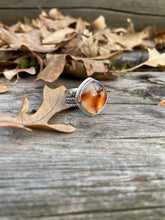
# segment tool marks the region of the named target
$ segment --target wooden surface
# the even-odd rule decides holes
[[[119,220],[123,219],[130,220],[134,219],[153,220],[165,220],[165,107],[157,106],[157,102],[165,97],[165,80],[163,72],[139,73],[125,73],[118,81],[102,81],[108,92],[108,102],[102,113],[95,117],[86,116],[78,110],[68,110],[55,116],[52,121],[62,123],[70,124],[76,127],[77,131],[71,134],[65,134],[34,129],[32,133],[8,128],[0,128],[0,220],[12,220],[27,219],[31,220],[42,219],[46,220],[85,219],[99,220],[104,219]],[[8,93],[0,95],[0,115],[5,114],[15,116],[19,112],[24,94],[27,94],[30,104],[30,111],[39,107],[42,101],[42,83],[34,90],[34,77],[23,77]],[[48,85],[53,88],[63,84],[68,88],[77,87],[82,80],[62,77],[57,82]],[[109,92],[110,88],[114,92]]]
[[[161,100],[165,98],[165,79],[164,72],[136,72],[124,74],[116,81],[102,81],[108,92],[108,102],[103,112],[95,117],[88,117],[78,110],[68,110],[53,117],[52,122],[71,124],[77,128],[76,132],[69,134],[65,134],[34,129],[33,132],[29,132],[7,128],[0,128],[0,220],[76,220],[84,219],[101,220],[133,220],[165,220],[165,107],[155,105]],[[111,1],[88,1],[84,0],[72,1],[63,0],[59,1],[45,0],[36,1],[0,0],[0,23],[13,24],[25,16],[31,19],[37,17],[40,12],[36,7],[40,6],[48,11],[50,8],[57,7],[62,13],[92,21],[103,13],[109,26],[116,27],[126,26],[126,18],[131,18],[135,24],[136,30],[140,30],[149,25],[155,24],[158,29],[164,29],[164,22],[165,16],[164,12],[165,4],[164,0],[152,1],[134,0]],[[23,77],[8,93],[0,95],[0,115],[7,115],[16,116],[20,110],[24,93],[28,97],[30,104],[30,112],[37,110],[42,102],[42,82],[36,90],[34,86],[34,77]],[[64,85],[68,88],[76,87],[83,81],[72,78],[67,78],[63,76],[57,82],[47,85],[53,88]]]
[[[165,8],[165,0],[157,0],[156,2],[153,0],[146,1],[142,0],[136,0],[138,1],[130,0],[111,1],[105,0],[96,1],[92,0],[91,1],[85,0],[62,0],[58,1],[46,0],[48,1],[43,0],[37,1],[29,0],[25,1],[15,0],[0,0],[0,22],[8,24],[14,24],[19,20],[23,20],[23,17],[27,17],[31,19],[37,17],[40,12],[38,8],[39,6],[47,10],[51,8],[56,7],[65,14],[71,15],[75,17],[81,17],[88,21],[92,21],[97,18],[101,14],[105,16],[107,24],[113,27],[126,27],[127,25],[126,19],[131,18],[135,24],[136,30],[140,30],[145,27],[149,25],[156,25],[157,29],[161,29],[161,30],[165,28],[164,24],[165,14],[164,8]]]

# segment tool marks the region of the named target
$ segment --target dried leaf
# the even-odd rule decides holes
[[[152,67],[158,67],[165,68],[165,53],[160,54],[155,48],[151,49],[148,48],[149,56],[148,60],[138,65],[126,70],[127,71],[132,71],[145,65]],[[119,70],[118,72],[120,72]]]
[[[1,40],[7,44],[12,50],[16,50],[20,49],[22,45],[26,46],[30,50],[32,51],[44,53],[53,51],[55,49],[53,48],[48,48],[41,45],[40,38],[40,32],[36,30],[31,31],[27,33],[14,33],[10,31],[6,30],[2,28],[0,28],[0,40]],[[6,49],[2,48],[0,49],[4,50]]]
[[[65,73],[78,77],[84,78],[90,76],[97,79],[111,79],[113,80],[118,78],[119,76],[111,71],[110,72],[105,64],[109,64],[109,59],[113,60],[114,59],[121,55],[121,52],[118,52],[107,55],[105,55],[89,58],[81,58],[72,56],[70,57],[74,60],[71,61],[72,65],[66,65],[66,67],[64,71]],[[70,61],[69,62],[70,64]]]
[[[132,33],[124,35],[126,36],[121,36],[116,42],[122,45],[127,49],[130,50],[135,47],[140,46],[145,47],[143,46],[148,46],[147,43],[149,43],[145,40],[148,39],[148,41],[154,36],[156,31],[155,30],[155,26],[151,26],[146,28],[142,31],[137,33]],[[152,40],[152,45],[150,46],[155,46]]]
[[[106,28],[107,27],[104,16],[103,17],[102,15],[98,17],[91,25],[92,28],[96,30],[102,30]]]
[[[0,61],[0,72],[2,72],[6,69],[12,69],[17,67],[18,65],[18,63],[14,61],[9,61],[5,60],[7,61]]]
[[[0,62],[7,62],[5,61],[16,62],[14,61],[13,60],[17,59],[18,55],[19,57],[21,53],[20,51],[0,51]]]
[[[60,18],[63,17],[61,13],[59,12],[57,8],[54,8],[50,9],[49,13],[49,17],[55,20]]]
[[[31,57],[35,58],[38,62],[40,67],[40,71],[42,71],[44,65],[43,60],[41,57],[42,57],[42,56],[34,52],[27,47],[28,46],[22,45],[20,48],[21,51],[27,54]]]
[[[127,34],[131,34],[135,33],[134,26],[134,25],[131,19],[129,17],[127,20],[128,25],[127,30]]]
[[[60,43],[64,41],[67,41],[74,37],[76,32],[75,29],[71,28],[70,28],[66,27],[68,28],[58,30],[54,32],[47,37],[43,39],[42,43],[45,44],[56,44]]]
[[[148,60],[144,63],[142,64],[145,65],[155,67],[165,67],[165,53],[160,54],[155,48],[151,49],[148,49],[149,55],[149,56]]]
[[[19,69],[5,70],[3,73],[3,74],[7,80],[11,80],[17,75],[19,74],[17,73],[24,72],[25,72],[31,75],[35,75],[36,73],[36,69],[33,67],[24,69]]]
[[[51,89],[45,85],[43,95],[44,95],[42,104],[36,113],[32,114],[28,114],[27,112],[29,108],[29,104],[28,100],[25,95],[24,98],[21,110],[19,114],[15,118],[8,116],[1,116],[0,119],[0,127],[10,127],[19,129],[23,129],[28,131],[32,130],[28,127],[34,127],[34,128],[50,130],[69,133],[75,131],[75,128],[71,126],[67,125],[59,124],[48,124],[49,120],[56,114],[69,108],[65,106],[65,92],[66,88],[63,86],[59,87],[56,89]]]
[[[104,40],[101,36],[101,39],[99,34],[99,37],[97,34],[93,35],[92,32],[87,31],[89,30],[86,30],[83,32],[82,39],[82,44],[81,49],[80,47],[82,53],[87,57],[95,57],[101,55],[107,55],[111,53],[111,51],[120,51],[122,47],[117,44],[113,43],[115,42],[108,41],[108,42]],[[100,40],[101,42],[101,43],[99,42]]]
[[[158,49],[163,49],[165,46],[165,29],[157,33],[154,39],[154,43],[155,42]]]
[[[3,81],[0,80],[0,93],[4,93],[8,91],[10,88],[10,86],[9,85],[5,85],[3,82]]]
[[[114,33],[112,33],[110,29],[101,30],[94,35],[94,38],[98,39],[100,41],[105,40],[111,44],[113,48],[116,48],[116,50],[131,50],[135,47],[139,46],[141,47],[148,46],[149,42],[150,44],[150,46],[154,47],[155,45],[152,39],[156,32],[155,30],[155,26],[150,26],[143,30],[143,31],[135,33],[127,33],[123,35],[118,35]],[[118,49],[117,47],[116,45],[118,45]]]
[[[23,23],[19,21],[20,22],[18,22],[10,27],[9,28],[10,31],[20,33],[26,33],[32,30],[32,26],[27,24],[23,24]]]
[[[64,71],[65,74],[67,74],[71,75],[75,77],[82,78],[86,78],[87,76],[87,72],[83,62],[79,61],[72,60],[67,63],[66,63]],[[116,74],[111,71],[106,70],[105,72],[94,72],[92,76],[94,78],[100,80],[105,80],[109,79],[113,80],[118,78],[120,76]]]
[[[120,53],[113,53],[106,56],[100,56],[93,58],[86,58],[78,57],[70,55],[62,54],[57,54],[53,55],[49,58],[46,66],[45,69],[38,74],[36,81],[40,80],[41,79],[45,81],[52,82],[58,79],[58,77],[62,74],[63,70],[65,73],[73,75],[79,77],[86,77],[91,76],[95,74],[99,75],[100,73],[100,79],[102,75],[103,80],[105,75],[106,76],[105,78],[112,76],[114,77],[111,78],[117,78],[116,74],[113,75],[110,71],[108,71],[107,67],[108,66],[104,65],[109,63],[109,59],[113,59],[113,58],[118,56],[122,54]],[[68,65],[65,64],[70,64]]]
[[[82,37],[82,41],[81,52],[87,57],[95,57],[99,55],[98,52],[98,40],[93,38],[93,36],[92,32],[90,32],[86,29],[83,33]]]
[[[49,18],[50,17],[44,16],[40,16],[41,20],[42,21],[44,25],[46,25],[49,30],[55,30],[53,31],[63,29],[70,26],[71,24],[76,23],[77,19],[75,19],[69,16],[63,16],[58,19],[54,20]]]
[[[107,64],[107,60],[98,60],[87,58],[83,58],[79,57],[71,56],[71,60],[72,59],[78,62],[82,62],[83,63],[86,70],[86,76],[91,76],[95,73],[105,73],[107,70],[107,68],[105,64],[106,62]]]
[[[33,18],[32,23],[33,28],[38,29],[42,29],[40,28],[46,27],[46,29],[47,29],[46,25],[44,23],[41,19],[37,18],[38,19],[34,19]]]
[[[36,81],[37,81],[41,79],[48,82],[52,82],[58,79],[58,78],[61,74],[63,71],[65,65],[66,59],[66,55],[64,54],[56,54],[52,56],[48,59],[46,67],[37,75]]]
[[[68,54],[77,56],[81,56],[83,55],[80,48],[82,47],[82,41],[79,35],[76,34],[75,37],[74,37],[68,41],[66,41],[68,42],[62,45],[58,45],[58,48],[59,46],[61,50],[61,54]]]
[[[80,18],[78,18],[76,22],[76,27],[74,28],[78,31],[81,31],[86,29],[86,27],[90,25],[88,22],[84,21]]]
[[[165,100],[163,100],[161,101],[156,105],[162,106],[165,106]]]

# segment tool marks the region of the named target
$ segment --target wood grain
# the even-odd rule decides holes
[[[102,81],[108,92],[108,104],[101,114],[96,117],[88,117],[78,110],[69,110],[58,114],[53,118],[52,122],[57,122],[70,124],[76,127],[77,131],[71,134],[66,134],[44,131],[40,131],[36,129],[31,133],[24,131],[7,128],[0,128],[0,135],[1,139],[0,147],[0,219],[44,219],[48,220],[57,219],[110,219],[114,220],[127,219],[163,220],[165,213],[165,132],[165,108],[155,104],[163,97],[160,88],[155,97],[155,86],[165,88],[165,86],[153,83],[148,79],[161,77],[165,73],[159,72],[147,72],[141,73],[135,72],[131,73],[123,74],[118,81]],[[19,111],[24,93],[27,94],[30,104],[30,111],[39,107],[42,102],[42,92],[43,82],[40,82],[38,89],[34,89],[34,77],[25,77],[20,80],[8,93],[0,95],[0,114],[7,114],[15,116]],[[64,85],[68,88],[77,87],[82,80],[71,78],[63,77],[53,83],[48,83],[48,86],[54,88],[60,85]],[[109,92],[110,89],[114,91]]]
[[[98,16],[102,14],[105,16],[108,25],[112,27],[120,27],[127,26],[126,18],[131,18],[135,24],[136,30],[141,30],[149,25],[156,25],[158,29],[164,29],[164,19],[165,17],[164,12],[165,2],[162,0],[158,0],[156,5],[154,0],[146,1],[140,0],[136,1],[130,0],[126,0],[113,2],[104,0],[100,1],[85,1],[81,0],[77,1],[71,0],[73,1],[68,1],[64,0],[60,1],[45,1],[43,0],[39,2],[28,0],[30,1],[26,1],[10,0],[9,1],[1,0],[0,3],[0,21],[6,24],[10,24],[10,25],[15,23],[19,20],[23,20],[23,17],[27,17],[30,19],[37,17],[39,13],[38,7],[40,6],[44,9],[49,10],[50,8],[57,7],[62,13],[70,15],[76,17],[81,17],[86,20],[91,22]]]
[[[97,1],[80,0],[76,1],[72,0],[68,1],[69,0],[54,1],[50,0],[44,1],[46,0],[40,0],[39,2],[31,0],[25,1],[13,0],[9,0],[8,2],[4,0],[1,0],[0,5],[1,8],[29,8],[29,9],[38,7],[40,6],[44,8],[50,8],[54,7],[66,9],[74,8],[78,9],[82,8],[101,9],[111,10],[122,11],[126,12],[143,14],[156,15],[160,15],[164,16],[164,10],[165,2],[162,0],[157,0],[156,5],[154,0],[145,1],[141,0],[136,1],[132,0],[124,0],[115,2],[105,0]]]
[[[160,100],[165,99],[165,83],[164,72],[134,72],[122,74],[118,81],[102,81],[108,92],[108,103],[102,113],[96,117],[88,117],[77,109],[60,113],[53,118],[52,122],[69,124],[77,127],[77,132],[70,134],[65,134],[38,130],[34,129],[32,133],[8,128],[0,128],[0,220],[34,220],[38,219],[45,220],[73,220],[88,219],[95,220],[105,219],[118,220],[125,219],[130,220],[134,219],[153,220],[163,220],[165,215],[165,108],[157,105]],[[136,30],[140,30],[149,25],[155,24],[158,29],[164,29],[164,10],[165,2],[160,0],[155,3],[153,0],[147,1],[140,0],[136,1],[131,0],[115,1],[88,1],[84,0],[74,1],[49,1],[40,0],[39,5],[37,1],[0,0],[0,22],[12,25],[26,16],[31,19],[37,17],[39,13],[38,6],[42,7],[48,11],[51,7],[56,7],[66,14],[92,21],[101,14],[105,15],[108,25],[115,27],[126,26],[126,17],[131,18],[135,23]],[[28,97],[30,104],[30,113],[38,109],[42,102],[42,94],[43,82],[40,82],[38,88],[34,89],[34,77],[23,77],[8,93],[0,95],[0,115],[7,115],[16,116],[20,110],[24,93]],[[82,80],[64,76],[53,83],[47,83],[52,89],[62,85],[71,88],[77,87]],[[0,58],[4,56],[1,52]]]

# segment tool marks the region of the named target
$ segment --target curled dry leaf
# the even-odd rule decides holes
[[[127,34],[131,34],[135,33],[134,26],[134,25],[131,19],[129,18],[127,18],[128,27],[127,28]]]
[[[1,67],[1,62],[4,62],[8,61],[13,62],[13,60],[17,59],[17,58],[20,54],[22,52],[18,51],[0,51],[0,65]],[[17,65],[16,63],[15,66]]]
[[[68,54],[76,56],[82,56],[82,53],[80,48],[82,47],[82,40],[79,34],[75,34],[75,36],[67,41],[68,42],[64,44],[64,42],[61,43],[57,45],[58,47],[59,49],[60,47],[61,54]]]
[[[157,33],[154,39],[155,44],[156,44],[158,49],[161,49],[165,47],[165,29]]]
[[[7,80],[11,80],[17,75],[19,74],[17,73],[24,72],[25,72],[31,75],[35,75],[36,73],[36,69],[33,67],[24,69],[19,69],[5,70],[3,73],[3,74]]]
[[[111,36],[111,38],[107,38],[105,33],[109,32],[110,31],[109,29],[107,30],[99,31],[94,34],[86,29],[83,33],[82,38],[82,45],[80,48],[82,53],[87,57],[93,57],[101,55],[107,55],[111,53],[113,51],[119,51],[123,50],[123,47],[117,43],[115,41]],[[114,34],[110,32],[111,35],[114,36]]]
[[[92,32],[90,32],[86,29],[83,33],[82,37],[82,41],[81,52],[87,57],[94,57],[98,56],[98,40],[96,39],[94,39]]]
[[[103,41],[103,40],[108,43],[108,41],[110,45],[111,43],[111,47],[116,50],[131,50],[135,47],[140,46],[138,47],[143,47],[148,46],[155,47],[155,42],[154,44],[153,40],[150,40],[155,34],[156,33],[155,26],[150,26],[143,30],[144,31],[134,33],[130,32],[127,32],[123,35],[117,35],[116,33],[112,33],[112,31],[108,28],[99,31],[94,34],[94,38],[100,40],[98,41]]]
[[[9,85],[5,85],[1,79],[0,82],[0,93],[4,93],[8,91],[10,88],[10,86]]]
[[[149,45],[151,47],[155,47],[155,45],[153,41],[150,41],[150,40],[155,34],[156,33],[155,26],[150,26],[146,28],[143,31],[135,33],[131,33],[124,35],[126,36],[120,36],[122,37],[118,38],[117,43],[118,43],[127,49],[130,50],[137,46],[146,47]]]
[[[110,38],[107,42],[107,40],[105,40],[104,34],[103,36],[99,35],[99,37],[96,33],[96,35],[91,34],[93,33],[86,30],[85,30],[82,36],[82,44],[80,48],[82,53],[87,57],[95,57],[101,55],[107,55],[111,53],[113,51],[120,51],[122,50],[122,46],[114,42]]]
[[[27,68],[25,67],[21,67],[21,58],[28,59],[34,58],[39,62],[35,65],[38,73],[39,72],[36,81],[40,79],[51,82],[56,80],[62,72],[78,77],[84,77],[91,76],[100,79],[115,79],[119,76],[114,73],[114,67],[113,72],[108,69],[109,60],[112,59],[111,55],[113,51],[124,51],[131,50],[136,47],[143,48],[147,46],[152,47],[158,46],[162,43],[162,47],[164,47],[164,31],[157,33],[154,26],[150,26],[139,32],[135,32],[133,22],[129,19],[127,19],[128,25],[127,29],[125,28],[110,29],[106,24],[104,16],[100,16],[91,24],[90,24],[80,18],[78,19],[62,15],[57,9],[53,8],[48,12],[42,11],[38,18],[31,21],[26,18],[24,23],[20,22],[10,27],[0,24],[0,51],[6,51],[11,53],[9,58],[8,54],[5,60],[0,62],[0,72],[4,74],[7,79],[12,79],[13,76],[18,73],[20,68]],[[164,55],[154,54],[154,58],[150,56],[148,61],[128,70],[133,70],[143,65],[147,65],[156,67],[159,66],[164,68]],[[108,56],[101,59],[97,58],[101,55],[105,55]],[[48,53],[51,53],[51,57],[47,58]],[[11,57],[16,55],[17,52],[17,57]],[[26,69],[25,71],[30,71]]]
[[[39,20],[38,18],[37,22],[34,22],[34,19],[33,21],[34,23],[38,23],[40,24],[40,27],[44,25],[50,30],[57,30],[64,29],[68,27],[75,26],[75,28],[76,30],[83,29],[81,30],[85,29],[86,26],[89,26],[89,23],[85,21],[84,21],[80,18],[76,19],[69,16],[65,16],[60,13],[56,8],[51,8],[48,14],[44,11],[39,15]]]
[[[86,27],[90,25],[88,22],[84,21],[80,18],[78,18],[76,22],[76,28],[74,28],[78,31],[83,30],[85,30]]]
[[[100,15],[102,16],[99,16],[91,25],[91,27],[95,30],[102,30],[106,28],[107,27],[104,16]]]
[[[71,56],[68,55],[67,57],[70,62],[70,59],[76,62],[82,63],[83,64],[85,68],[85,72],[84,72],[78,73],[82,75],[84,73],[84,77],[92,76],[95,73],[99,73],[103,75],[104,73],[108,71],[107,68],[106,64],[110,63],[109,62],[104,56],[104,59],[97,59],[97,57],[93,58],[94,59],[87,58],[83,58],[79,57]],[[76,71],[80,71],[78,68]],[[74,68],[73,71],[74,73]],[[111,55],[112,57],[112,54]],[[66,70],[65,71],[66,73]]]
[[[34,128],[50,130],[69,133],[75,131],[75,128],[71,126],[67,125],[59,124],[48,124],[49,120],[56,114],[69,108],[65,106],[65,92],[66,88],[63,86],[61,86],[56,89],[51,89],[45,85],[44,89],[43,96],[43,102],[42,104],[36,113],[32,114],[27,114],[29,107],[29,102],[25,95],[24,96],[22,107],[20,112],[15,118],[8,116],[1,116],[0,119],[0,127],[9,127],[19,129],[23,129],[28,131],[32,130],[28,127],[34,127]]]
[[[45,38],[43,39],[42,43],[45,44],[57,44],[62,42],[67,41],[74,37],[76,32],[75,29],[71,28],[66,27],[68,28],[58,30],[54,32]]]
[[[114,79],[118,77],[116,74],[114,74],[107,69],[107,65],[105,65],[109,63],[109,60],[121,55],[121,54],[122,53],[118,52],[117,53],[113,53],[106,56],[100,56],[92,58],[85,58],[64,54],[56,54],[49,57],[46,67],[38,74],[36,81],[40,80],[41,79],[45,81],[52,82],[58,79],[58,78],[64,71],[66,74],[70,74],[73,75],[77,77],[83,77],[94,76],[95,73],[98,76],[100,74],[99,78],[102,79]]]
[[[44,16],[40,16],[41,21],[40,22],[42,21],[43,24],[46,25],[49,30],[55,30],[53,31],[61,29],[68,27],[72,24],[76,23],[77,19],[75,19],[69,16],[62,16],[58,19],[55,19],[55,20],[51,18],[50,18],[46,15]]]
[[[108,54],[112,51],[116,51],[131,50],[135,47],[139,46],[140,47],[148,46],[153,47],[155,46],[154,42],[150,40],[154,35],[155,33],[155,28],[154,26],[148,27],[144,30],[140,32],[136,33],[134,33],[133,23],[129,20],[128,19],[129,26],[128,24],[128,29],[125,33],[121,35],[116,33],[114,33],[108,28],[99,29],[99,30],[94,33],[90,32],[88,31],[90,30],[85,29],[82,35],[82,42],[81,51],[85,56],[89,57],[96,56],[104,54]]]
[[[18,62],[13,61],[9,61],[5,60],[7,61],[0,61],[0,73],[1,73],[6,69],[12,69],[17,67],[18,66]]]
[[[165,53],[160,53],[154,48],[152,49],[148,49],[149,55],[149,57],[147,61],[141,64],[153,67],[165,67]]]
[[[29,50],[33,51],[38,52],[44,53],[53,51],[56,49],[48,47],[50,48],[48,48],[41,45],[40,38],[40,32],[36,30],[31,31],[27,33],[14,33],[10,31],[3,29],[5,28],[0,28],[0,40],[1,40],[7,45],[8,45],[10,50],[16,50],[20,49],[22,45],[24,45],[29,48]],[[6,49],[2,47],[1,50],[8,50],[8,48],[6,48]]]
[[[49,13],[49,17],[52,19],[57,20],[55,19],[59,19],[63,17],[61,13],[55,8],[51,8],[53,9],[50,9]],[[47,16],[48,16],[48,15],[47,14]]]
[[[23,24],[22,22],[18,21],[18,22],[10,27],[9,26],[9,30],[13,32],[26,33],[32,30],[32,26],[27,24]]]
[[[42,57],[41,59],[42,56],[34,52],[27,47],[28,46],[22,45],[20,48],[20,49],[23,53],[27,54],[31,57],[35,58],[38,62],[40,67],[40,71],[42,71],[44,64]]]
[[[35,80],[36,82],[41,79],[48,82],[52,82],[58,79],[58,78],[61,74],[63,71],[65,65],[66,59],[66,55],[64,54],[56,54],[48,58],[46,67],[38,74],[36,80]]]
[[[132,71],[145,65],[147,66],[154,67],[158,67],[165,68],[165,53],[159,53],[155,48],[149,49],[148,47],[148,51],[149,57],[148,55],[148,60],[138,65],[123,71],[115,71],[117,72],[121,72]]]

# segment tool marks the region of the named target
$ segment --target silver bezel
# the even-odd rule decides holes
[[[89,116],[94,116],[100,113],[104,108],[106,104],[107,100],[107,98],[106,98],[106,101],[104,105],[101,110],[97,113],[94,114],[88,111],[87,111],[86,107],[85,109],[81,102],[81,96],[82,92],[86,85],[87,85],[92,81],[99,83],[105,90],[105,87],[98,81],[90,77],[87,78],[87,79],[83,81],[77,89],[76,93],[75,98],[76,103],[80,110],[81,110],[86,114],[91,115]],[[106,91],[106,97],[107,97],[107,93]]]

